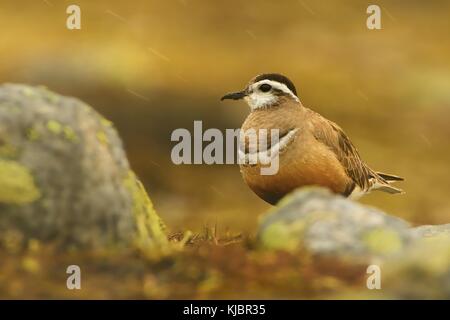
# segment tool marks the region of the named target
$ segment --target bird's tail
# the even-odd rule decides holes
[[[392,194],[403,194],[405,193],[402,189],[391,186],[393,185],[385,184],[375,184],[372,188],[372,190],[378,190]]]
[[[392,186],[391,183],[399,181],[403,181],[405,180],[401,177],[395,175],[383,173],[381,172],[376,172],[376,173],[381,179],[383,181],[379,181],[380,179],[377,179],[372,188],[374,190],[378,190],[386,192],[392,194],[403,194],[404,192],[402,189]]]
[[[383,173],[381,172],[377,172],[378,176],[379,176],[388,182],[403,181],[404,181],[404,178],[395,175]]]

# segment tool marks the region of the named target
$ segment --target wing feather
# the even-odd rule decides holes
[[[341,163],[349,177],[363,190],[366,191],[373,185],[374,179],[383,184],[387,184],[386,181],[366,165],[361,158],[357,149],[352,143],[343,130],[335,123],[324,118],[320,115],[311,110],[312,114],[311,119],[313,134],[316,139],[330,148],[335,154],[337,158]]]

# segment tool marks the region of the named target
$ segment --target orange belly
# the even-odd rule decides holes
[[[341,164],[332,151],[322,144],[306,144],[303,146],[296,146],[293,149],[292,146],[279,155],[279,169],[277,173],[273,175],[261,175],[261,165],[257,164],[253,166],[241,165],[241,172],[245,181],[252,190],[261,198],[269,203],[274,204],[287,194],[297,188],[305,186],[322,186],[328,188],[336,193],[345,194],[353,187],[353,181],[349,178]]]

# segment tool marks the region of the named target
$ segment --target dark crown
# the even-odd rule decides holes
[[[292,81],[290,80],[285,76],[280,74],[274,73],[269,73],[265,74],[262,74],[255,77],[252,81],[252,83],[255,83],[262,80],[270,80],[279,82],[285,84],[297,97],[297,92],[295,87]]]

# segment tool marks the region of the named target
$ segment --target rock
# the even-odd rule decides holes
[[[258,232],[258,244],[265,249],[285,250],[292,251],[304,248],[314,255],[330,256],[334,258],[343,259],[350,265],[362,265],[377,264],[381,269],[382,297],[410,299],[450,299],[450,224],[431,226],[412,227],[405,221],[372,208],[334,194],[325,189],[317,188],[302,188],[286,197],[278,206],[262,217]],[[372,295],[379,298],[380,292],[367,290],[363,284],[361,289],[350,294],[354,297]]]
[[[305,188],[297,191],[287,197],[275,208],[262,219],[258,233],[258,239],[263,248],[293,250],[303,247],[315,254],[324,254],[341,256],[348,255],[360,258],[373,258],[389,256],[400,252],[419,237],[419,232],[411,229],[409,223],[398,218],[388,215],[377,209],[360,204],[320,188]]]
[[[398,256],[388,259],[381,264],[382,276],[382,289],[387,292],[393,297],[403,299],[450,299],[450,236],[441,234],[433,237],[419,239],[414,245],[408,248]]]
[[[411,231],[417,235],[421,237],[434,237],[439,236],[441,235],[450,237],[450,224],[445,224],[443,225],[425,225],[414,228]]]
[[[167,242],[161,221],[153,209],[151,202],[142,186],[131,170],[119,136],[111,123],[86,104],[74,98],[60,96],[45,89],[21,85],[8,84],[0,86],[0,238],[19,233],[24,239],[53,240],[68,246],[84,246],[94,247],[115,244],[128,244],[139,236],[142,241],[158,246],[164,246]]]

